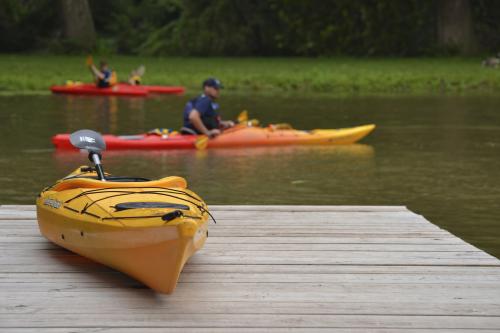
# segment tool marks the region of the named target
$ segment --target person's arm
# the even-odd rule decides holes
[[[201,120],[200,113],[195,109],[194,109],[190,112],[189,116],[189,120],[194,127],[201,133],[206,135],[210,137],[214,137],[220,134],[220,130],[216,129],[210,130],[209,131],[203,123],[202,118]]]
[[[98,70],[94,64],[91,64],[89,67],[90,70],[95,77],[100,79],[103,80],[104,78],[104,74],[100,71]]]

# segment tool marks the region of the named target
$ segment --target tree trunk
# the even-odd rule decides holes
[[[460,54],[467,55],[471,55],[478,52],[478,44],[474,34],[470,0],[439,0],[438,9],[438,41],[440,46],[447,49],[454,49],[458,50]]]
[[[78,46],[84,49],[89,50],[95,46],[96,38],[94,24],[89,4],[87,0],[60,0],[62,12],[64,37],[65,37]]]

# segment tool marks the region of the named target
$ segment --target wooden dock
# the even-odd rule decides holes
[[[49,243],[38,231],[34,206],[0,206],[0,332],[56,332],[154,333],[167,332],[381,332],[467,331],[500,332],[500,261],[434,225],[403,207],[325,206],[211,206],[217,224],[210,225],[208,241],[204,249],[191,258],[184,270],[176,290],[172,295],[157,294],[128,277]]]

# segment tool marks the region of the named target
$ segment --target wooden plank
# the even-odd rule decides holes
[[[170,302],[185,301],[193,302],[192,307],[196,307],[196,302],[222,302],[226,301],[241,302],[272,302],[335,303],[341,306],[345,302],[368,303],[379,303],[381,307],[388,303],[418,303],[427,304],[428,313],[433,313],[433,308],[442,303],[451,304],[483,304],[498,309],[498,302],[492,302],[492,299],[499,297],[499,291],[494,289],[491,283],[453,283],[449,284],[437,283],[418,284],[407,283],[403,284],[365,283],[326,283],[320,282],[308,283],[256,282],[222,283],[208,282],[183,282],[178,285],[174,293],[168,296],[155,295]],[[15,289],[2,290],[9,293],[3,297],[2,305],[9,307],[4,302],[11,303],[16,298],[18,304],[32,303],[49,300],[54,301],[60,297],[62,302],[74,300],[81,302],[104,302],[101,297],[113,298],[117,303],[121,298],[128,298],[140,293],[135,291],[134,284],[128,289],[126,283],[122,282],[117,284],[99,285],[89,288],[89,284],[80,286],[76,282],[66,289],[45,283],[45,289],[32,284],[29,289],[23,290],[21,285]],[[154,296],[154,292],[140,285],[145,289],[144,295]],[[399,312],[404,313],[409,310],[400,307]],[[372,313],[378,313],[376,308],[372,308]],[[92,311],[89,309],[81,309],[81,311]],[[77,309],[67,308],[71,312]]]
[[[300,271],[296,270],[290,273],[269,271],[249,272],[242,269],[234,269],[238,272],[224,271],[208,271],[184,270],[179,282],[199,282],[216,281],[220,283],[251,283],[255,282],[270,283],[293,283],[297,282],[312,283],[341,283],[345,284],[366,283],[424,284],[445,282],[450,284],[474,282],[480,284],[500,283],[500,269],[497,268],[493,270],[479,269],[473,274],[459,274],[465,270],[442,271],[420,270],[419,275],[403,270],[394,270],[390,273],[370,272],[310,273],[306,270]],[[72,272],[57,274],[51,273],[18,273],[12,272],[0,273],[0,285],[5,286],[15,284],[22,286],[65,283],[76,283],[108,286],[116,279],[120,279],[127,276],[112,270],[104,271],[98,279],[92,274],[81,274]],[[134,284],[132,279],[128,279],[125,283]],[[105,279],[104,283],[101,278]]]
[[[334,274],[383,275],[411,275],[421,277],[428,275],[440,275],[449,276],[450,281],[453,276],[465,276],[469,275],[481,279],[485,276],[491,275],[496,277],[500,272],[498,266],[463,266],[459,265],[455,266],[425,265],[393,265],[389,266],[367,265],[340,265],[336,266],[332,265],[328,266],[314,265],[248,265],[244,263],[237,265],[219,265],[195,264],[190,262],[184,267],[183,272],[212,273],[221,273],[228,274],[232,273],[259,274],[273,273],[290,274],[325,274],[330,275]]]
[[[34,211],[36,210],[36,206],[34,205],[0,205],[0,211],[4,211],[7,210],[19,212],[22,211]]]
[[[310,328],[286,327],[288,328],[272,327],[261,328],[255,327],[250,328],[242,327],[219,327],[213,328],[199,327],[111,327],[79,327],[77,332],[72,327],[59,328],[55,327],[45,328],[41,327],[13,328],[9,328],[9,333],[97,333],[168,333],[172,332],[179,333],[232,333],[236,332],[241,333],[329,333],[366,333],[368,328],[338,328],[334,327],[322,328]],[[380,328],[370,327],[368,332],[375,333],[402,332],[402,328]],[[432,331],[442,333],[456,333],[458,329],[441,329]],[[429,332],[429,329],[425,328],[423,329],[413,328],[409,331],[416,333]],[[492,329],[481,329],[480,333],[498,333],[498,330]],[[460,329],[459,332],[468,331],[464,329]]]
[[[79,327],[77,333],[84,333],[168,333],[172,332],[179,333],[232,333],[236,332],[241,333],[327,333],[331,332],[336,333],[367,333],[367,328],[336,328],[332,327],[324,328],[299,328],[295,327],[287,328],[272,327],[260,328],[255,327],[251,328],[239,327],[219,327],[215,328],[199,327],[139,327],[101,327],[97,328],[93,327]],[[69,327],[63,328],[45,328],[35,327],[19,328],[9,328],[9,333],[76,333],[74,329]],[[369,332],[376,333],[397,332],[401,332],[401,328],[370,328]],[[457,329],[439,329],[439,333],[456,333]],[[411,332],[421,333],[422,332],[429,332],[429,329],[411,329]],[[480,333],[499,333],[495,329],[489,330],[482,329]],[[462,333],[464,330],[460,330]]]
[[[316,264],[316,261],[324,261],[326,265],[329,259],[337,260],[339,256],[346,260],[373,260],[386,258],[387,260],[410,259],[434,259],[438,260],[445,259],[462,259],[464,265],[470,260],[476,260],[480,261],[487,260],[494,264],[500,265],[497,259],[481,251],[440,251],[436,252],[428,251],[388,251],[387,248],[376,251],[367,250],[349,251],[315,251],[293,250],[285,248],[282,249],[260,250],[251,249],[245,250],[238,249],[229,251],[223,248],[217,250],[207,246],[198,252],[193,258],[197,258],[196,262],[203,263],[212,259],[206,259],[212,257],[222,258],[225,260],[231,260],[231,258],[243,258],[250,257],[257,261],[263,258],[270,258],[270,260],[281,259],[285,262],[308,261],[303,264]],[[21,250],[17,248],[10,248],[3,251],[6,256],[0,257],[0,264],[7,264],[12,263],[11,257],[16,257],[16,264],[32,264],[37,262],[44,263],[45,258],[49,257],[54,258],[74,258],[79,256],[61,248],[56,248],[52,250],[42,251],[37,252]],[[247,263],[254,263],[253,259],[248,258]]]
[[[358,274],[413,274],[419,276],[430,272],[433,274],[454,274],[471,275],[494,274],[489,269],[498,269],[497,265],[483,266],[445,265],[393,265],[389,266],[379,265],[282,265],[250,265],[243,263],[238,265],[230,264],[222,264],[218,265],[206,264],[196,264],[190,262],[184,267],[183,272],[192,272],[209,273],[213,272],[258,273],[275,272],[291,274],[294,273],[312,272],[320,274],[345,274],[349,273]],[[24,273],[28,274],[41,273],[65,274],[70,273],[87,273],[91,274],[104,272],[109,273],[114,271],[107,267],[82,257],[78,257],[68,261],[59,260],[59,265],[50,265],[52,266],[40,265],[27,266],[19,265],[9,265],[9,268],[2,269],[3,273]]]
[[[235,211],[239,212],[256,211],[279,212],[293,212],[291,211],[299,212],[310,211],[315,212],[319,211],[334,212],[396,212],[404,211],[408,212],[406,206],[353,206],[331,205],[210,205],[208,209],[216,211]]]
[[[430,228],[423,226],[414,225],[402,226],[401,225],[393,227],[381,225],[360,225],[354,224],[350,226],[344,225],[325,224],[317,225],[274,225],[271,223],[260,225],[233,225],[220,223],[215,226],[212,226],[211,231],[226,232],[243,231],[249,233],[253,231],[260,233],[265,232],[281,232],[286,231],[286,234],[304,232],[314,234],[323,232],[356,233],[364,232],[368,234],[381,233],[389,234],[398,233],[422,233],[441,234],[450,235],[447,231],[435,228]],[[28,220],[19,220],[16,225],[7,225],[0,222],[0,234],[30,234],[37,231],[38,224],[34,221]],[[360,230],[355,230],[355,228]]]
[[[292,302],[255,301],[251,300],[241,301],[200,301],[195,304],[190,300],[177,300],[173,301],[159,300],[157,305],[153,307],[145,302],[137,299],[148,298],[147,292],[136,291],[136,297],[123,297],[117,296],[116,300],[96,297],[83,297],[79,303],[81,307],[80,314],[91,317],[97,314],[124,314],[144,316],[150,314],[184,314],[193,312],[207,314],[229,314],[233,315],[244,314],[266,314],[275,313],[281,315],[305,314],[310,315],[318,314],[335,315],[377,315],[462,316],[498,316],[500,312],[500,305],[473,303],[459,304],[451,302],[441,302],[431,306],[422,302],[327,302],[323,301],[309,302],[296,301]],[[53,317],[59,314],[71,314],[75,310],[68,306],[68,298],[55,297],[50,302],[31,299],[25,300],[13,308],[4,306],[5,301],[0,301],[0,317],[10,314],[25,315],[35,313],[49,317]],[[96,289],[103,293],[108,291],[97,286]],[[119,301],[123,305],[119,307],[115,304]]]
[[[498,260],[480,252],[455,253],[451,252],[435,252],[411,253],[389,252],[330,252],[313,255],[299,251],[284,251],[280,255],[273,251],[226,252],[222,251],[218,252],[204,250],[190,259],[190,263],[194,264],[225,265],[237,265],[243,263],[251,265],[370,265],[451,265],[474,266],[500,266]],[[17,257],[14,263],[11,258],[0,257],[0,272],[18,271],[19,266],[34,270],[39,269],[48,270],[53,269],[62,263],[68,264],[81,261],[79,256],[69,253],[49,255],[40,255],[29,257]]]
[[[363,230],[339,230],[317,229],[313,230],[290,228],[284,230],[280,229],[253,228],[249,230],[234,228],[235,229],[213,228],[209,230],[209,236],[220,237],[293,237],[310,238],[314,239],[320,237],[347,237],[351,238],[355,237],[376,238],[393,238],[397,237],[412,238],[434,238],[438,237],[445,238],[453,238],[449,233],[442,231],[438,232],[418,231],[409,231],[375,230],[368,230],[364,233]],[[36,237],[38,230],[2,230],[0,233],[0,242],[4,239],[12,237]]]
[[[261,328],[255,327],[250,328],[242,327],[218,327],[214,328],[200,327],[110,327],[79,327],[77,332],[74,328],[69,327],[61,328],[54,327],[46,328],[41,327],[13,328],[9,327],[9,333],[97,333],[168,333],[172,332],[177,333],[232,333],[236,332],[241,333],[329,333],[367,333],[367,328],[337,328],[333,327],[323,328],[309,328],[287,327],[288,328],[272,327]],[[372,327],[368,331],[374,333],[401,332],[401,328],[376,328]],[[440,329],[434,332],[447,333],[456,333],[457,329]],[[481,329],[480,333],[499,333],[494,329]],[[412,328],[411,332],[421,333],[422,332],[429,332],[429,329],[418,329]],[[462,332],[466,330],[458,330]]]
[[[211,237],[205,245],[206,249],[215,250],[217,249],[229,251],[236,250],[253,250],[257,249],[270,251],[287,249],[293,251],[347,251],[351,252],[362,251],[380,252],[380,251],[403,252],[482,252],[481,250],[467,243],[448,244],[436,243],[421,244],[405,243],[401,244],[393,243],[389,246],[385,242],[379,243],[357,242],[347,243],[333,243],[321,242],[315,243],[311,242],[307,243],[282,243],[280,239],[276,237],[276,242],[268,242],[261,240],[259,244],[244,242],[239,243],[237,242],[225,243],[223,237],[218,237],[216,242],[216,237]],[[0,248],[6,253],[8,251],[17,251],[22,255],[23,251],[31,254],[33,250],[46,251],[64,251],[63,248],[42,239],[37,242],[18,242],[14,248],[11,243],[0,243]]]
[[[398,219],[390,220],[379,220],[375,218],[373,220],[345,219],[317,219],[313,221],[301,220],[283,220],[255,219],[250,224],[246,221],[241,219],[222,219],[218,218],[218,224],[211,224],[215,228],[225,227],[228,228],[244,228],[250,226],[260,228],[285,228],[289,227],[298,228],[326,228],[351,229],[355,228],[366,229],[375,228],[397,230],[417,230],[438,231],[443,229],[430,224],[425,224],[415,220],[408,221]],[[37,224],[36,219],[17,218],[17,219],[0,220],[0,227],[12,229],[28,229],[32,228],[32,224]]]
[[[355,327],[360,328],[391,328],[408,329],[415,328],[438,329],[500,329],[500,317],[462,316],[420,316],[362,315],[336,315],[316,314],[312,315],[302,314],[287,315],[271,314],[198,314],[194,313],[186,314],[148,314],[131,316],[127,314],[96,314],[89,316],[76,313],[62,314],[52,317],[48,317],[42,314],[31,314],[29,322],[25,321],[23,314],[16,314],[2,315],[0,326],[4,328],[17,327],[67,327],[70,322],[72,327],[91,327],[96,328],[101,326],[126,327],[169,327],[173,328],[192,327],[207,327],[211,328],[228,327],[264,328],[268,327],[279,328],[295,327],[300,328],[326,328],[330,327],[341,328]]]
[[[444,244],[451,245],[464,243],[460,239],[448,235],[444,237],[405,237],[389,236],[365,237],[365,235],[347,236],[343,236],[337,237],[333,236],[327,237],[287,237],[287,235],[281,235],[269,237],[263,236],[262,237],[250,236],[216,237],[210,233],[209,242],[222,244],[226,243],[231,244],[262,244],[272,242],[280,244],[325,244],[329,243],[342,244],[412,244],[425,246],[430,245]],[[34,233],[33,235],[21,236],[11,236],[0,237],[0,244],[5,244],[7,248],[8,244],[37,243],[46,243],[47,240],[41,236]]]
[[[464,242],[457,238],[449,235],[436,237],[422,237],[418,238],[412,237],[395,236],[387,237],[369,237],[364,235],[360,235],[352,237],[344,237],[333,236],[325,237],[321,236],[313,237],[287,237],[286,233],[278,236],[264,236],[258,237],[246,236],[218,237],[210,233],[208,243],[233,244],[267,244],[271,243],[280,244],[400,244],[412,244],[425,246],[430,245],[448,245],[463,244]]]

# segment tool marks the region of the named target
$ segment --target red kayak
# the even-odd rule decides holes
[[[148,92],[152,94],[182,94],[185,92],[185,88],[181,86],[159,86],[149,85],[145,85],[141,87],[145,87]]]
[[[308,131],[304,131],[292,129],[280,129],[272,126],[266,127],[254,127],[236,126],[225,131],[216,138],[208,141],[208,148],[271,146],[304,145],[332,145],[351,144],[358,141],[370,133],[376,126],[371,124],[357,127],[338,129],[319,129]],[[106,145],[106,150],[131,149],[195,149],[197,141],[200,136],[194,135],[182,135],[175,132],[167,135],[147,134],[115,136],[116,135],[103,135]],[[57,134],[51,139],[57,149],[75,150],[69,139],[69,134]]]
[[[53,86],[50,88],[53,93],[62,94],[87,95],[123,96],[131,96],[142,97],[147,96],[150,94],[183,94],[186,88],[179,86],[158,86],[136,85],[131,85],[124,83],[120,83],[107,88],[99,88],[93,83],[88,84],[75,84],[69,85]]]

